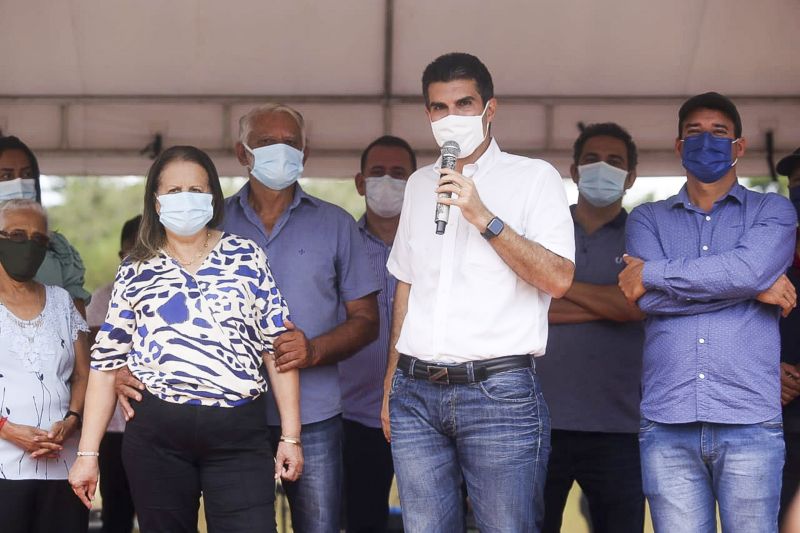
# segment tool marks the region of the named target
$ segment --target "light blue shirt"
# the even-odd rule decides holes
[[[364,297],[380,289],[369,261],[361,236],[354,220],[348,213],[339,207],[309,195],[297,183],[292,203],[278,219],[271,232],[267,233],[260,219],[248,202],[250,187],[249,183],[234,195],[226,200],[223,230],[252,239],[266,252],[273,276],[289,306],[294,324],[312,339],[335,328],[342,322],[340,311],[344,303]],[[302,369],[300,373],[301,401],[301,423],[307,424],[326,420],[341,413],[341,394],[336,364]],[[281,423],[274,401],[269,394],[268,409],[268,421],[272,426]]]
[[[339,372],[342,391],[343,417],[373,428],[381,428],[380,414],[383,394],[383,381],[387,366],[392,309],[396,284],[396,280],[388,271],[386,267],[391,247],[367,230],[365,216],[357,221],[371,265],[382,289],[378,295],[378,302],[380,322],[378,338],[360,350],[353,356],[339,363]]]

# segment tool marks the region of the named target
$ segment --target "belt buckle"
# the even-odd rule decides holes
[[[436,383],[450,384],[448,368],[439,366],[428,365],[427,368],[428,377],[428,381]]]

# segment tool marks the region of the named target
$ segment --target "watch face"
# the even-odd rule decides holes
[[[501,233],[504,227],[504,223],[498,218],[496,217],[491,220],[487,226],[486,230],[483,234],[484,237],[488,239],[495,237]]]
[[[500,219],[496,217],[492,219],[487,227],[487,231],[493,235],[497,235],[501,232],[504,227],[504,223]]]

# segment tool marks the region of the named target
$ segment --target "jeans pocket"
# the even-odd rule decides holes
[[[391,397],[397,392],[398,386],[402,384],[398,382],[405,381],[406,377],[401,369],[396,369],[393,375],[389,392],[389,397]]]
[[[758,425],[765,429],[779,430],[783,430],[783,425],[782,414],[780,414],[772,419],[759,423]]]
[[[657,422],[650,420],[645,417],[640,418],[640,423],[639,432],[641,433],[646,432],[652,429],[656,426]]]
[[[512,403],[532,402],[536,401],[536,386],[534,374],[530,368],[525,368],[498,373],[492,376],[478,384],[481,391],[486,397],[494,401]]]

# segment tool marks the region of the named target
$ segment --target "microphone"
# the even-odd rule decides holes
[[[460,153],[460,147],[457,142],[451,140],[444,143],[441,148],[442,168],[446,168],[454,170],[456,166],[456,162]],[[444,234],[446,225],[448,221],[450,206],[439,202],[437,202],[435,214],[436,234],[440,235]],[[448,192],[438,194],[438,198],[451,198],[452,194]]]

